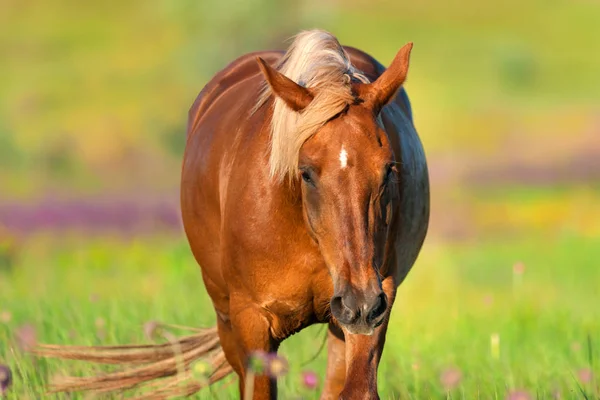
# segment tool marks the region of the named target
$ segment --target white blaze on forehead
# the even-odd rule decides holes
[[[342,169],[346,167],[347,166],[348,156],[348,155],[344,147],[342,146],[339,157],[340,163]]]

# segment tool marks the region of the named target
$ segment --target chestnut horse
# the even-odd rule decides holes
[[[240,397],[244,395],[247,356],[254,351],[276,352],[282,340],[314,323],[328,323],[328,364],[322,399],[378,399],[377,372],[397,288],[414,264],[426,235],[429,217],[429,184],[425,155],[414,126],[408,97],[401,87],[407,74],[412,43],[403,46],[387,70],[368,54],[354,48],[341,46],[336,38],[327,32],[316,30],[299,33],[287,52],[267,51],[244,55],[223,69],[204,87],[190,110],[181,181],[181,204],[184,227],[193,255],[201,267],[204,284],[212,300],[217,319],[217,331],[202,331],[195,342],[180,341],[186,368],[197,356],[210,352],[216,370],[212,382],[234,371],[239,378]],[[176,374],[175,362],[164,368],[173,353],[154,359],[164,367],[129,374],[129,386],[114,377],[111,388],[130,387],[145,380]],[[254,381],[253,400],[276,399],[276,380],[260,375]],[[105,383],[65,385],[57,389],[107,389]],[[201,386],[190,384],[179,394],[191,394]],[[69,358],[93,360],[81,354]]]

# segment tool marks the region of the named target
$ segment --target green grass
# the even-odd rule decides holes
[[[577,370],[590,367],[586,340],[591,339],[595,371],[600,372],[600,310],[597,306],[597,289],[600,276],[597,261],[600,257],[600,239],[563,234],[559,235],[520,235],[503,240],[488,241],[483,239],[476,244],[444,244],[429,240],[415,267],[401,288],[394,311],[379,375],[380,393],[383,399],[439,399],[503,399],[511,388],[523,388],[544,400],[558,389],[565,399],[583,399],[577,385]],[[8,399],[37,399],[43,397],[43,387],[50,376],[66,372],[78,374],[93,372],[87,364],[49,360],[33,360],[9,350],[13,332],[24,323],[34,324],[40,342],[70,344],[119,344],[144,341],[142,327],[144,321],[155,320],[190,326],[208,326],[214,323],[214,315],[201,281],[200,273],[183,239],[158,237],[129,240],[106,237],[93,239],[64,239],[38,238],[25,246],[12,271],[0,274],[0,309],[12,312],[12,321],[0,325],[0,359],[8,363],[16,374],[14,388]],[[316,325],[285,341],[280,350],[291,362],[291,371],[282,381],[279,389],[283,399],[301,395],[305,398],[317,398],[318,393],[300,392],[300,370],[312,369],[322,376],[325,369],[325,351],[306,366],[319,347],[326,332]],[[440,373],[453,366],[462,372],[461,385],[446,394],[440,383]],[[225,388],[218,384],[213,391],[223,399],[234,397],[236,384]],[[492,357],[490,341],[493,334],[500,335],[499,358]],[[519,281],[512,268],[517,261],[524,262],[525,270]],[[105,336],[99,336],[95,320],[105,319]],[[210,392],[202,392],[198,398],[211,398]],[[592,386],[581,385],[591,396]]]

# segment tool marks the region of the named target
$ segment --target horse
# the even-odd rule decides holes
[[[239,398],[249,395],[256,400],[277,399],[277,380],[267,375],[252,376],[247,359],[256,352],[276,353],[283,340],[313,324],[327,324],[327,367],[321,399],[378,399],[377,372],[396,292],[417,259],[426,236],[429,220],[429,180],[425,153],[413,122],[412,108],[403,84],[407,76],[412,42],[401,48],[387,69],[370,55],[356,48],[342,45],[334,35],[324,30],[300,31],[286,51],[260,51],[241,56],[215,75],[200,92],[189,111],[186,143],[181,172],[180,200],[183,226],[192,254],[199,265],[205,287],[215,310],[217,326],[179,340],[181,360],[186,371],[195,359],[207,356],[214,368],[209,384],[233,373],[239,378]],[[137,362],[143,366],[95,378],[77,378],[55,385],[55,391],[87,389],[103,391],[133,387],[156,378],[169,377],[174,383],[177,377],[176,355],[167,344],[88,349],[45,346],[38,350],[42,355],[105,362]],[[165,384],[162,389],[140,398],[165,398],[171,394],[188,395],[200,390],[203,384],[189,382],[184,385]],[[247,388],[248,377],[255,379]]]

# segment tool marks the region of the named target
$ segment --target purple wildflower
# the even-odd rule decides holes
[[[261,375],[265,373],[267,369],[268,363],[268,355],[263,351],[258,350],[251,353],[250,354],[247,361],[248,365],[248,369],[252,371],[256,375]]]
[[[8,390],[12,383],[12,375],[11,371],[8,366],[0,364],[0,396],[3,396]]]
[[[272,353],[267,356],[267,373],[270,377],[275,378],[279,378],[288,373],[289,367],[287,360],[283,357],[276,354],[277,353]]]

